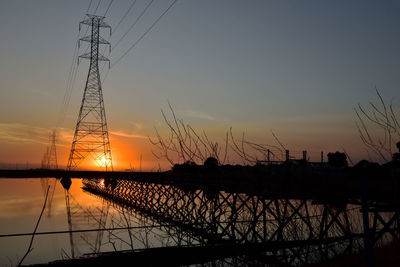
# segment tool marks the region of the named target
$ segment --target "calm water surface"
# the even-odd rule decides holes
[[[50,192],[46,209],[40,222],[37,232],[56,231],[75,230],[148,225],[154,223],[141,217],[133,212],[124,211],[117,207],[112,207],[103,200],[82,190],[82,184],[81,179],[73,179],[69,194],[71,226],[68,222],[65,191],[58,180],[54,179],[31,178],[33,179],[0,179],[0,234],[32,233],[43,206],[47,186],[50,185]],[[69,258],[73,253],[75,257],[90,253],[148,247],[156,245],[162,245],[166,239],[162,237],[162,230],[151,229],[144,229],[97,232],[66,234],[36,235],[34,239],[33,250],[24,261],[23,264],[43,263],[55,260]],[[19,237],[0,237],[0,266],[16,266],[28,248],[31,236],[23,236]],[[53,189],[55,195],[51,195]]]
[[[319,246],[299,247],[299,252],[312,249],[315,253],[306,253],[307,258],[301,259],[312,263],[332,254],[339,255],[345,251],[358,252],[362,247],[363,239],[351,239],[350,235],[363,233],[362,215],[359,206],[348,205],[345,210],[333,205],[314,204],[312,200],[260,199],[255,196],[246,196],[242,194],[208,191],[203,192],[158,185],[146,185],[136,182],[118,181],[119,185],[114,188],[112,192],[129,203],[129,209],[124,209],[82,189],[82,179],[73,179],[71,188],[66,192],[59,181],[54,178],[35,178],[31,179],[0,179],[0,235],[24,233],[32,233],[42,209],[47,188],[51,187],[45,211],[38,228],[37,232],[60,231],[74,230],[72,234],[67,233],[35,236],[33,250],[25,260],[24,264],[40,263],[110,251],[133,250],[152,247],[199,245],[202,239],[170,222],[176,220],[188,224],[197,223],[196,229],[203,229],[201,223],[214,234],[224,234],[224,238],[230,238],[235,240],[243,238],[248,241],[274,240],[277,229],[281,229],[281,233],[285,240],[305,240],[318,238],[320,229],[326,225],[325,237],[346,237],[343,242],[333,242],[330,247]],[[0,237],[0,266],[16,266],[27,250],[32,236]],[[86,186],[90,185],[106,192],[113,186],[100,179],[86,182]],[[392,241],[392,236],[386,232],[379,241],[382,246]],[[104,228],[113,230],[84,232],[83,230]],[[388,221],[393,212],[379,214]],[[151,206],[151,218],[142,211]],[[285,259],[290,259],[284,250],[280,255]],[[327,252],[320,254],[322,248]],[[265,210],[262,205],[269,205]],[[140,211],[134,211],[134,206]]]

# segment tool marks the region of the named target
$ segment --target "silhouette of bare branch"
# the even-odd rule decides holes
[[[22,263],[27,256],[33,249],[32,247],[34,238],[35,235],[40,222],[42,216],[45,209],[47,200],[50,187],[51,186],[48,186],[44,202],[41,212],[35,227],[33,232],[32,235],[29,246],[26,252],[18,264],[18,266],[21,266]]]
[[[153,155],[158,159],[165,159],[172,165],[177,163],[190,162],[198,164],[203,164],[207,158],[211,157],[216,158],[219,164],[224,164],[229,161],[229,156],[235,155],[239,157],[243,164],[255,164],[261,161],[283,161],[286,148],[272,130],[271,132],[278,145],[260,144],[246,139],[245,133],[243,133],[240,139],[236,139],[231,128],[225,134],[224,143],[211,140],[204,130],[200,133],[194,129],[191,125],[185,124],[182,119],[178,119],[174,110],[170,103],[168,103],[169,113],[161,110],[162,117],[170,133],[165,137],[161,136],[160,132],[155,127],[155,138],[149,138],[150,143],[156,147],[157,151],[152,151]]]
[[[369,151],[373,152],[376,155],[382,160],[386,162],[391,159],[396,139],[400,138],[400,125],[397,119],[397,116],[394,109],[392,100],[389,106],[386,103],[378,89],[375,86],[375,90],[379,101],[377,105],[371,101],[366,109],[360,103],[354,110],[357,118],[356,125],[360,138]]]
[[[172,165],[178,162],[185,162],[190,161],[201,165],[209,157],[214,157],[222,164],[226,162],[228,153],[228,132],[226,135],[224,145],[222,146],[217,142],[211,141],[204,130],[200,135],[193,127],[188,124],[185,124],[182,119],[178,119],[170,103],[168,103],[169,107],[170,117],[162,110],[161,111],[164,121],[170,133],[168,137],[162,137],[157,129],[155,129],[155,138],[153,139],[149,137],[151,144],[158,148],[158,153],[152,151],[153,155],[158,159],[164,158]]]

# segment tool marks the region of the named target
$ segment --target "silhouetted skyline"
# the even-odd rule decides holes
[[[112,68],[103,85],[104,96],[113,155],[119,168],[128,168],[131,161],[137,168],[139,158],[143,156],[143,166],[150,168],[156,166],[147,137],[154,135],[154,126],[164,131],[160,108],[167,109],[169,100],[179,117],[199,129],[204,129],[214,139],[223,140],[225,130],[232,126],[235,133],[246,132],[247,137],[258,142],[272,143],[271,128],[292,150],[333,151],[344,147],[356,160],[366,156],[363,145],[358,136],[353,108],[358,104],[376,100],[375,86],[379,87],[384,98],[398,106],[399,56],[400,38],[398,33],[400,1],[323,1],[291,2],[285,1],[186,1],[180,0],[127,55]],[[49,132],[57,125],[78,32],[78,24],[84,15],[90,1],[3,1],[0,10],[1,61],[0,84],[0,162],[21,163],[39,163],[45,151]],[[71,144],[73,132],[87,74],[88,64],[82,61],[77,70],[77,77],[64,121],[59,126],[60,137],[59,162],[65,164]],[[112,64],[136,41],[172,1],[154,1],[143,16],[109,56]],[[112,47],[122,37],[150,1],[138,0],[135,6],[111,37]],[[104,20],[114,28],[132,2],[128,1],[114,1]],[[101,1],[97,13],[105,13],[111,1]],[[93,13],[98,3],[94,0],[88,13]],[[84,53],[84,45],[79,51]]]

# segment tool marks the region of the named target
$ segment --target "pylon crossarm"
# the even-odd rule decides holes
[[[86,53],[84,54],[83,54],[79,56],[80,58],[91,59],[91,55],[90,53]],[[98,55],[98,61],[109,61],[109,59],[101,55]]]
[[[98,27],[105,28],[111,28],[111,26],[106,23],[100,19],[99,18],[96,22],[96,19],[94,19],[94,23],[99,25],[98,26]],[[80,22],[80,24],[89,25],[87,26],[92,26],[93,22],[93,20],[91,19],[87,19],[85,20]]]
[[[99,44],[103,44],[110,45],[110,44],[107,40],[102,37],[99,36]],[[89,42],[90,44],[91,40],[91,36],[86,36],[81,38],[80,37],[79,41]]]

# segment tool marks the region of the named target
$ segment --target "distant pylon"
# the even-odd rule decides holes
[[[56,132],[57,131],[53,130],[49,138],[49,147],[47,147],[47,149],[42,160],[42,168],[49,169],[58,169],[57,155],[56,148]]]
[[[82,38],[78,41],[90,42],[90,53],[86,53],[78,57],[78,65],[79,63],[79,58],[85,58],[90,60],[90,65],[85,88],[76,126],[73,140],[67,167],[68,170],[76,168],[85,158],[92,157],[98,166],[104,167],[106,171],[113,170],[112,158],[105,112],[98,63],[100,61],[108,61],[110,60],[99,54],[99,44],[111,45],[110,43],[100,36],[100,32],[101,28],[109,28],[111,33],[111,27],[103,21],[104,17],[88,14],[86,19],[80,22],[79,27],[83,24],[91,27],[91,35]]]
[[[51,145],[49,150],[48,159],[48,168],[53,169],[58,169],[57,155],[56,148],[56,130],[53,130],[51,136],[50,134]]]
[[[49,138],[49,145],[46,150],[46,152],[43,158],[42,163],[42,168],[45,169],[58,169],[57,155],[56,148],[56,130],[53,130],[50,135]],[[40,178],[41,185],[43,190],[44,196],[46,196],[47,189],[49,188],[47,206],[46,204],[47,214],[50,218],[51,212],[52,202],[56,186],[56,180],[52,178]]]

